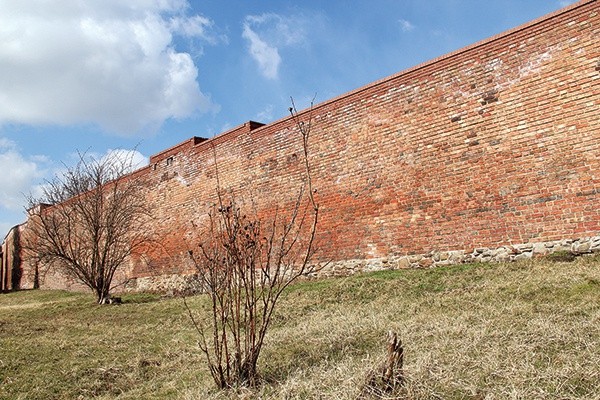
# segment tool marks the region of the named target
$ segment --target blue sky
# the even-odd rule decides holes
[[[177,0],[0,0],[0,237],[12,226],[24,221],[25,193],[36,192],[42,182],[76,160],[77,150],[102,157],[112,151],[136,149],[136,156],[143,164],[149,156],[193,136],[209,137],[250,120],[268,123],[287,115],[291,95],[303,107],[315,94],[318,103],[504,31],[573,3],[559,0],[331,0],[327,1],[221,0],[193,1]]]

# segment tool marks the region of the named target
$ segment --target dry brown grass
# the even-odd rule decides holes
[[[370,371],[384,357],[386,332],[391,329],[399,333],[404,345],[404,371],[407,385],[393,398],[412,399],[600,399],[600,260],[584,257],[570,263],[543,261],[509,264],[455,266],[431,270],[390,271],[347,278],[301,283],[288,290],[276,315],[259,366],[265,383],[257,390],[215,391],[196,345],[194,333],[179,299],[127,297],[123,306],[97,307],[92,297],[58,292],[23,292],[0,296],[0,398],[72,398],[127,399],[150,398],[197,399],[357,399]],[[192,301],[200,310],[204,299],[195,297]]]

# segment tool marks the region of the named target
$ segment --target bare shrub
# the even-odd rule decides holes
[[[194,316],[189,307],[188,312],[200,337],[199,345],[206,358],[212,378],[218,388],[241,386],[257,386],[259,379],[257,363],[276,306],[285,288],[300,277],[314,271],[310,263],[314,250],[314,243],[319,213],[312,187],[308,147],[311,124],[310,112],[308,121],[301,121],[292,100],[290,112],[302,137],[304,160],[304,175],[292,209],[282,211],[276,207],[268,220],[247,212],[232,194],[226,195],[220,187],[217,168],[217,203],[208,212],[208,225],[202,233],[205,240],[198,245],[197,251],[188,251],[196,269],[200,286],[210,299],[210,318],[206,324]]]
[[[125,175],[132,171],[132,157],[114,153],[98,160],[81,153],[77,164],[43,185],[41,197],[28,196],[30,219],[28,225],[27,251],[32,260],[46,269],[55,268],[93,290],[99,304],[108,304],[114,276],[118,269],[122,268],[130,256],[150,239],[142,227],[148,215],[139,182]]]

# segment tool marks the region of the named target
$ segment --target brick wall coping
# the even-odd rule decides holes
[[[445,61],[488,44],[502,39],[537,25],[541,25],[557,17],[570,11],[596,2],[598,0],[582,0],[575,3],[503,32],[419,64],[368,84],[312,106],[312,111],[353,96],[377,86]],[[268,124],[252,121],[248,121],[210,138],[206,138],[194,136],[151,156],[150,161],[151,165],[177,153],[185,147],[196,147],[200,145],[217,144],[230,137],[245,132],[257,132],[288,122],[292,117],[286,116]],[[142,174],[148,170],[150,165],[133,172],[132,176]],[[311,111],[310,109],[299,110],[299,115],[305,114]]]

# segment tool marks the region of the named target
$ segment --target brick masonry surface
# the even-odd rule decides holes
[[[469,261],[512,260],[560,250],[587,253],[600,249],[600,44],[599,2],[587,0],[487,40],[387,78],[299,113],[301,121],[312,119],[310,154],[316,199],[320,206],[316,262],[330,262],[321,271],[322,275],[335,275],[382,268],[424,267]],[[168,290],[185,284],[185,275],[193,272],[187,254],[215,196],[217,172],[221,187],[266,220],[277,210],[289,210],[302,183],[303,173],[301,136],[292,118],[286,118],[267,125],[249,122],[209,140],[193,138],[152,157],[150,166],[134,173],[132,178],[144,180],[154,219],[148,227],[160,237],[160,246],[146,254],[150,262],[133,261],[123,277],[133,278],[128,287],[139,290]],[[59,276],[44,280],[43,287],[63,286]]]

